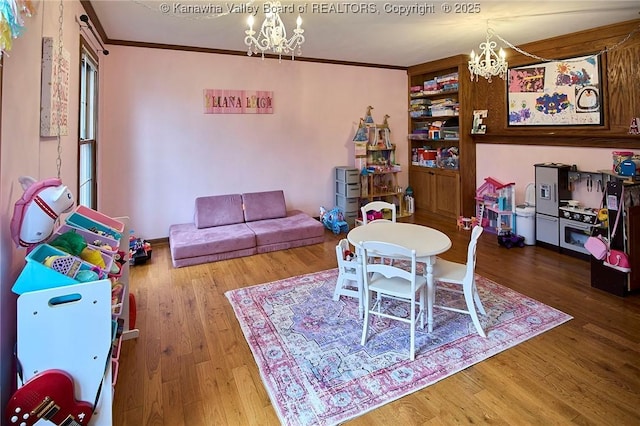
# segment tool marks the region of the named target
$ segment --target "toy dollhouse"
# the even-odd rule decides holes
[[[503,183],[492,177],[486,177],[484,182],[476,191],[476,216],[480,224],[487,231],[498,234],[509,231],[515,233],[515,183]]]

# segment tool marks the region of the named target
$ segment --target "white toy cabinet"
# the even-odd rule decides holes
[[[41,282],[34,283],[35,291],[20,291],[17,304],[17,339],[16,352],[22,375],[18,382],[20,388],[29,385],[29,380],[40,373],[61,370],[73,379],[73,400],[96,405],[88,423],[83,417],[66,424],[100,426],[112,426],[112,400],[119,367],[118,360],[122,340],[138,337],[139,330],[130,328],[129,281],[129,236],[129,217],[115,219],[123,224],[118,251],[126,254],[118,278],[79,283],[69,283],[54,274],[50,275],[52,270],[45,272]],[[41,403],[40,399],[35,398],[23,401],[12,417],[7,413],[7,424],[50,424],[45,417],[27,418],[32,407],[27,406]],[[28,261],[16,284],[25,285],[24,277],[35,281],[33,271],[27,270],[34,266]],[[114,298],[112,291],[117,282],[123,286],[118,296]],[[119,318],[121,331],[116,339]],[[60,407],[61,412],[68,407]],[[39,269],[43,265],[34,265]]]

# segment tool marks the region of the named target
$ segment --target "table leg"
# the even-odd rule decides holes
[[[364,268],[365,260],[361,250],[356,246],[356,253],[357,257],[361,260],[361,264],[359,269],[357,271],[358,282],[359,300],[359,314],[361,319],[365,318],[364,317],[364,308],[368,309],[368,304],[365,304],[365,297],[368,297],[369,294],[365,295],[364,280],[364,276],[363,272]]]
[[[433,276],[433,262],[434,260],[431,256],[426,259],[425,272],[426,279],[427,283],[427,311],[428,331],[430,334],[433,330],[433,305],[434,301],[435,291]]]

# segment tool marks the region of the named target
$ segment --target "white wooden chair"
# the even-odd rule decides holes
[[[462,313],[470,315],[474,325],[478,332],[482,337],[487,337],[480,323],[477,310],[483,315],[487,314],[480,300],[476,286],[475,277],[476,251],[478,239],[484,230],[481,226],[475,226],[472,231],[470,241],[467,252],[467,264],[462,264],[438,258],[434,265],[433,274],[436,285],[436,295],[439,290],[452,292],[463,294],[466,305],[466,309],[459,308],[448,305],[441,305],[434,303],[433,307],[455,312]],[[458,284],[462,288],[450,288],[438,285],[440,283]]]
[[[396,207],[395,204],[383,201],[372,201],[361,207],[362,221],[362,225],[366,225],[369,223],[373,223],[379,221],[388,221],[388,219],[378,219],[370,221],[367,220],[367,212],[372,211],[383,212],[383,210],[390,210],[392,216],[391,221],[396,223],[397,219]],[[384,257],[380,260],[384,263]],[[394,262],[391,260],[389,261],[392,263]]]
[[[372,222],[367,220],[367,212],[372,211],[382,212],[384,210],[390,210],[392,216],[391,221],[396,222],[397,217],[396,208],[395,204],[387,202],[381,201],[372,201],[361,207],[362,219],[362,224],[365,225]]]
[[[339,273],[334,291],[333,300],[338,301],[341,296],[356,297],[359,302],[359,310],[360,318],[363,318],[364,312],[363,297],[362,299],[363,289],[363,284],[362,263],[354,252],[354,258],[350,260],[345,259],[345,252],[350,251],[350,246],[347,239],[341,239],[336,247],[336,254]]]
[[[424,328],[425,318],[426,292],[426,277],[416,274],[416,251],[398,245],[381,242],[371,241],[359,243],[363,259],[364,305],[364,321],[361,345],[366,345],[370,314],[410,323],[410,359],[415,360],[415,329],[419,318],[421,322],[421,327]],[[396,316],[392,312],[384,310],[382,306],[384,300],[389,298],[399,300],[410,304],[410,311],[409,318]],[[376,257],[409,259],[410,263],[408,270],[387,264],[373,263]],[[375,302],[372,306],[372,298],[375,293]],[[419,293],[419,300],[415,297]],[[419,311],[415,311],[419,305]]]

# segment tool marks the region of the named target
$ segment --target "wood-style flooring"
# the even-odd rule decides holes
[[[570,314],[574,319],[422,390],[379,408],[347,423],[351,425],[438,425],[461,424],[537,425],[575,424],[586,425],[640,425],[640,294],[621,298],[591,287],[589,262],[537,246],[508,249],[498,246],[495,235],[484,233],[479,242],[476,272],[499,283]],[[114,426],[136,426],[275,425],[279,422],[261,380],[256,364],[225,294],[229,290],[336,267],[335,246],[339,238],[327,230],[324,244],[176,269],[172,267],[168,245],[155,244],[151,262],[131,268],[131,288],[137,300],[137,326],[140,338],[123,342],[113,408]],[[457,230],[454,222],[417,214],[408,220],[434,227],[445,232],[452,238],[453,248],[442,257],[464,263],[470,232]]]

